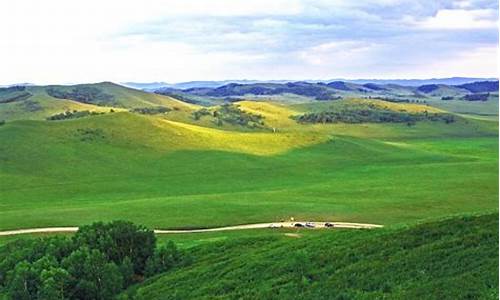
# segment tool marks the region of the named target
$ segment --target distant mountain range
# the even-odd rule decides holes
[[[457,85],[479,81],[494,81],[498,78],[485,78],[463,77],[451,77],[449,78],[415,79],[341,79],[343,78],[327,80],[303,80],[303,82],[314,83],[326,83],[334,81],[340,81],[349,83],[362,84],[372,83],[377,84],[395,84],[405,86],[418,86],[432,84]],[[161,88],[187,89],[194,88],[215,88],[226,85],[231,83],[242,84],[269,83],[284,83],[293,82],[293,80],[225,80],[221,81],[192,81],[176,83],[158,82],[145,83],[129,82],[125,82],[119,83],[125,86],[140,89],[152,91]]]
[[[387,83],[355,83],[348,81],[314,82],[303,81],[280,83],[274,82],[244,83],[230,83],[215,87],[198,87],[184,88],[162,87],[152,90],[154,93],[170,96],[187,102],[204,105],[212,105],[222,101],[229,102],[254,99],[271,98],[288,102],[296,98],[322,101],[346,98],[376,98],[398,102],[417,102],[429,100],[451,100],[455,99],[471,101],[486,101],[492,93],[498,93],[498,81],[486,81],[465,82],[457,85],[438,83],[428,83],[416,86]],[[439,82],[446,81],[442,78]],[[465,80],[457,80],[462,83]]]

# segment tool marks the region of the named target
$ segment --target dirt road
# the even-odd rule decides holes
[[[295,221],[297,222],[286,222],[264,223],[249,224],[221,227],[202,229],[167,230],[155,229],[154,232],[158,234],[194,233],[213,232],[235,230],[237,230],[271,228],[296,228],[295,224],[299,223],[305,226],[306,222]],[[12,230],[4,231],[0,231],[0,236],[8,236],[24,234],[41,233],[55,233],[76,232],[79,227],[48,227],[44,228],[35,228]],[[355,229],[370,229],[384,227],[381,225],[373,224],[357,223],[335,222],[327,222],[334,225],[331,227],[326,227],[324,222],[308,222],[314,224],[314,227],[305,227],[308,229],[344,228]]]

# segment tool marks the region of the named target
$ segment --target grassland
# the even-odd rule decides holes
[[[417,299],[437,297],[441,299],[498,299],[498,114],[489,111],[499,102],[463,103],[457,101],[424,105],[361,99],[334,101],[297,101],[292,104],[270,101],[243,101],[232,104],[245,113],[261,116],[264,124],[258,128],[227,123],[217,124],[215,114],[220,106],[206,108],[210,113],[196,119],[193,113],[203,108],[168,97],[144,93],[108,83],[83,86],[99,89],[113,100],[98,105],[51,97],[43,87],[28,87],[31,97],[14,102],[0,104],[0,120],[7,120],[0,130],[0,164],[0,230],[56,226],[78,226],[98,221],[127,220],[153,228],[199,228],[294,219],[377,223],[386,225],[386,229],[365,231],[277,229],[158,236],[161,245],[171,240],[193,257],[193,264],[181,269],[174,269],[129,289],[120,299],[236,298],[353,299]],[[333,111],[370,105],[389,111],[416,113],[458,113],[453,123],[421,121],[409,125],[396,123],[326,124],[299,124],[291,117],[310,112]],[[48,116],[70,110],[105,112],[74,119],[47,121]],[[135,108],[169,107],[169,112],[151,115],[129,112]],[[1,237],[1,245],[18,237]],[[59,87],[70,92],[72,87]]]
[[[228,241],[221,241],[196,247],[191,250],[194,262],[192,266],[171,270],[130,289],[127,294],[138,299],[343,299],[498,299],[498,214],[475,217],[460,217],[438,222],[433,222],[408,228],[365,231],[344,231],[322,232],[312,235],[291,235],[252,237]]]
[[[162,106],[177,109],[173,115],[184,115],[191,112],[196,106],[178,100],[167,96],[147,93],[117,85],[109,82],[90,84],[71,86],[32,86],[26,87],[26,92],[31,93],[30,97],[21,101],[0,104],[0,120],[10,121],[15,120],[43,120],[52,115],[63,112],[76,110],[80,111],[84,110],[102,112],[108,112],[112,109],[115,111],[125,111],[131,108]],[[48,94],[47,90],[51,88],[65,91],[69,91],[76,87],[96,88],[105,93],[113,96],[113,101],[99,106],[88,103],[79,102],[69,99],[61,99],[55,98]]]
[[[469,119],[460,120],[452,124],[421,122],[411,127],[395,124],[366,124],[298,125],[285,118],[284,107],[264,105],[259,108],[242,102],[241,108],[265,113],[270,123],[279,126],[279,131],[254,133],[222,130],[174,121],[163,118],[125,113],[117,113],[65,121],[12,121],[0,127],[0,139],[10,141],[0,146],[0,170],[2,209],[0,213],[0,229],[9,229],[31,227],[80,225],[97,220],[125,219],[157,228],[206,227],[278,220],[291,217],[307,219],[369,222],[385,224],[404,224],[454,214],[495,211],[498,204],[498,123],[494,121]]]

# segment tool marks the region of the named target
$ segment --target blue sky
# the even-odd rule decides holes
[[[26,82],[53,83],[95,82],[105,80],[118,81],[162,81],[175,82],[193,80],[264,79],[394,78],[425,78],[459,76],[497,77],[498,31],[498,2],[493,0],[427,1],[401,0],[310,0],[255,0],[251,1],[227,0],[103,1],[23,0],[9,0],[0,2],[0,34],[4,37],[0,42],[0,83]]]

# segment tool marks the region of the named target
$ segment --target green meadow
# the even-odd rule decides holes
[[[150,94],[108,83],[75,86],[27,87],[22,99],[0,104],[0,214],[0,230],[61,226],[80,226],[100,221],[124,220],[156,229],[204,228],[285,220],[338,221],[382,224],[386,228],[369,230],[311,230],[303,228],[261,229],[156,235],[147,258],[149,269],[131,270],[125,258],[116,259],[113,252],[123,246],[141,250],[144,245],[129,238],[143,234],[122,222],[106,234],[118,244],[107,247],[99,235],[87,232],[88,241],[81,245],[78,241],[84,234],[42,233],[0,237],[0,299],[15,299],[22,296],[43,298],[50,291],[59,299],[90,298],[147,299],[429,299],[498,299],[498,97],[476,103],[457,101],[418,103],[397,103],[371,99],[349,99],[330,101],[285,101],[272,98],[203,107],[160,95]],[[321,118],[346,113],[350,117],[341,122]],[[303,114],[310,114],[305,123],[295,121]],[[104,288],[100,284],[103,277],[109,284]],[[100,249],[91,253],[86,245]],[[85,273],[90,265],[98,269]],[[56,282],[66,282],[54,290]]]
[[[283,133],[240,133],[195,126],[179,129],[173,126],[161,127],[156,122],[164,122],[161,118],[136,116],[125,112],[64,121],[21,121],[9,122],[0,128],[0,139],[8,142],[0,146],[0,168],[2,209],[0,213],[0,229],[8,229],[53,226],[76,226],[99,220],[126,219],[155,228],[194,228],[273,221],[289,218],[394,224],[404,224],[456,214],[495,211],[498,204],[498,153],[497,122],[467,119],[451,124],[423,122],[411,127],[401,124],[351,124],[315,125],[285,129]]]
[[[171,270],[128,289],[122,296],[127,299],[346,299],[498,299],[498,214],[471,217],[459,217],[397,229],[383,229],[372,231],[361,231],[337,230],[312,234],[280,235],[266,235],[218,241],[194,247],[190,252],[193,262],[190,266]]]

